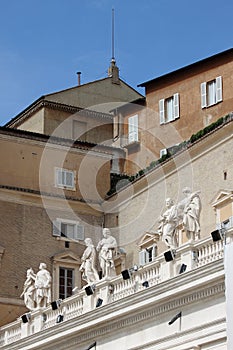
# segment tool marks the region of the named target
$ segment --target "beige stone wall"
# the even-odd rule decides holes
[[[183,198],[182,189],[187,186],[191,187],[194,191],[201,190],[200,196],[202,203],[202,208],[200,221],[201,227],[201,237],[209,236],[212,231],[216,228],[216,219],[214,210],[211,203],[220,189],[232,189],[233,177],[232,165],[233,163],[233,155],[232,151],[233,141],[232,137],[233,127],[233,123],[231,122],[208,136],[194,145],[186,151],[167,162],[133,184],[129,185],[128,189],[112,198],[106,207],[106,211],[115,213],[107,215],[106,224],[113,227],[113,231],[120,236],[120,245],[126,249],[127,253],[127,263],[129,267],[138,262],[138,250],[137,243],[146,232],[156,231],[158,227],[158,218],[165,208],[165,199],[170,196],[176,203]],[[160,241],[158,253],[163,252],[167,247]],[[116,216],[118,216],[118,221],[119,227],[116,227]],[[224,177],[224,171],[227,171],[227,178]]]
[[[20,295],[23,289],[27,269],[31,267],[37,272],[40,262],[45,262],[53,277],[53,257],[63,252],[73,254],[79,260],[86,246],[83,241],[78,242],[69,241],[69,248],[64,243],[68,239],[53,237],[53,222],[56,218],[73,220],[84,226],[85,237],[91,237],[96,246],[101,237],[101,228],[104,220],[102,209],[100,205],[110,187],[110,165],[111,153],[103,152],[98,152],[93,149],[77,149],[54,143],[45,148],[45,143],[41,140],[23,137],[13,136],[2,132],[0,139],[0,157],[1,163],[0,184],[0,221],[1,225],[0,246],[5,249],[1,261],[0,288],[0,312],[4,317],[2,322],[6,323],[14,320],[25,311]],[[76,171],[76,190],[66,190],[55,187],[55,167],[59,167]],[[76,267],[76,285],[81,289],[81,274]],[[53,286],[53,297],[58,297],[58,285]],[[68,262],[64,260],[65,268]],[[40,193],[47,193],[41,197]]]
[[[111,154],[95,152],[94,150],[84,150],[75,148],[65,147],[58,144],[53,144],[48,146],[45,142],[39,142],[18,137],[10,138],[5,135],[1,135],[0,140],[0,155],[2,170],[0,174],[0,184],[5,185],[29,189],[38,191],[41,190],[49,193],[62,194],[79,199],[83,197],[93,200],[101,200],[105,195],[109,189],[110,183],[110,164]],[[76,172],[76,185],[75,190],[61,190],[55,186],[55,168],[62,168]],[[104,177],[105,181],[101,181]]]
[[[122,81],[118,84],[113,83],[111,78],[106,78],[85,84],[69,89],[61,91],[57,93],[51,94],[46,96],[46,99],[60,103],[64,103],[68,105],[81,107],[82,108],[90,108],[96,110],[108,112],[116,106],[114,103],[119,103],[133,101],[142,96]]]
[[[52,135],[65,138],[74,139],[80,139],[87,142],[96,143],[100,144],[109,140],[112,141],[113,129],[113,122],[109,119],[101,119],[92,117],[88,117],[87,113],[82,114],[82,112],[71,114],[67,112],[45,108],[45,129],[44,133],[48,135]],[[84,123],[79,133],[78,129],[74,134],[75,129],[76,129],[74,125],[75,121],[82,123]],[[83,134],[83,130],[86,129],[84,136]]]
[[[44,109],[39,109],[41,110],[36,111],[34,115],[30,116],[30,118],[26,119],[22,124],[18,126],[18,129],[23,130],[32,131],[30,132],[44,133]]]

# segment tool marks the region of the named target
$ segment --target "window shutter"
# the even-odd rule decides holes
[[[156,258],[157,254],[157,246],[155,245],[153,245],[152,252],[152,261]]]
[[[56,169],[56,184],[60,186],[61,185],[63,184],[62,177],[62,170],[60,169]]]
[[[179,112],[179,93],[177,93],[173,95],[174,103],[174,119],[176,119],[180,117]]]
[[[129,117],[128,122],[128,138],[129,142],[139,141],[138,140],[138,115],[134,115],[136,116]]]
[[[138,141],[138,115],[135,115],[133,121],[134,119],[134,141]]]
[[[203,82],[203,84],[202,82],[200,86],[201,90],[201,107],[203,108],[207,107],[207,93],[206,86],[206,82]]]
[[[140,251],[139,254],[139,265],[142,266],[146,264],[146,250],[144,249]]]
[[[61,227],[61,223],[59,221],[55,220],[53,222],[53,236],[55,236],[60,237],[61,235],[60,229]]]
[[[222,101],[222,77],[220,76],[216,78],[216,102],[218,102]]]
[[[76,229],[74,233],[74,239],[77,240],[84,240],[84,226],[82,225],[77,224],[76,227]]]
[[[160,99],[162,100],[159,100],[159,110],[160,120],[160,124],[164,124],[165,122],[165,102],[164,104],[165,100],[164,99]]]

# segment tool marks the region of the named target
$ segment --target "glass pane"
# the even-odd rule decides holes
[[[71,279],[73,278],[73,270],[67,270],[67,277]]]
[[[66,179],[65,184],[66,186],[73,187],[73,173],[71,172],[66,172]]]
[[[62,268],[60,268],[60,276],[64,276],[65,274],[65,270]]]
[[[165,102],[166,104],[166,121],[170,121],[173,120],[173,114],[174,116],[173,109],[173,98],[168,98],[168,100],[167,98]]]
[[[210,82],[207,85],[207,94],[208,104],[209,106],[215,104],[216,102],[216,84],[215,80]]]
[[[74,224],[66,224],[66,234],[68,238],[74,238],[74,234],[75,226]]]
[[[67,225],[65,223],[61,223],[61,235],[62,237],[66,237],[67,235]]]

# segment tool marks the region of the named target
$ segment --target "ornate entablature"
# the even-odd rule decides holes
[[[216,228],[221,229],[219,228],[224,228],[228,229],[232,227],[233,227],[233,190],[220,190],[214,198],[211,203],[216,213]]]

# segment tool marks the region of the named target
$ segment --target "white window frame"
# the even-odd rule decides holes
[[[223,98],[222,93],[223,95],[222,88],[222,78],[223,77],[219,76],[207,82],[203,82],[200,84],[201,96],[201,106],[202,110],[204,108],[210,107],[220,102],[222,102]],[[213,91],[214,96],[213,97],[213,101],[209,103],[208,100],[209,99],[208,92],[208,87],[211,85],[209,84],[214,84],[212,89]]]
[[[155,259],[157,255],[157,245],[155,244],[151,245],[153,246],[149,246],[146,248],[142,249],[139,253],[139,265],[142,266],[143,266],[155,260]],[[150,260],[150,252],[148,252],[152,250],[152,256]]]
[[[85,234],[84,230],[84,226],[79,223],[79,222],[71,220],[66,219],[56,218],[53,222],[53,236],[58,237],[61,239],[72,241],[83,241],[84,239]],[[73,225],[74,227],[74,231],[73,236],[66,235],[63,233],[62,232],[62,225]]]
[[[160,120],[160,124],[163,124],[168,123],[177,119],[180,117],[179,98],[179,93],[175,93],[174,95],[167,97],[169,98],[161,99],[159,101],[159,110]],[[171,109],[172,107],[171,113],[168,117],[167,103],[171,103]]]
[[[56,167],[55,170],[55,186],[59,188],[67,189],[71,190],[75,190],[76,182],[76,171]],[[69,184],[66,180],[68,175],[71,175],[71,182],[73,183]]]
[[[128,118],[128,141],[129,143],[138,142],[138,116],[137,114]]]

